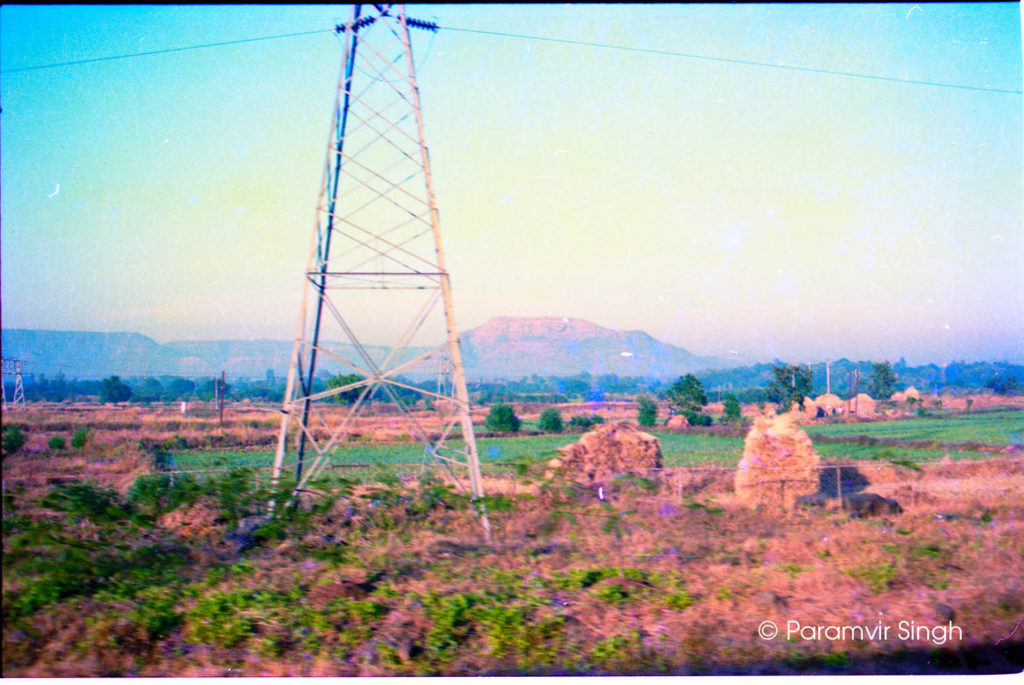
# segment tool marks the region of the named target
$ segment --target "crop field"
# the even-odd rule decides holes
[[[1024,411],[1009,411],[1005,412],[984,412],[955,414],[940,418],[925,417],[892,421],[808,426],[807,432],[813,436],[849,437],[862,435],[874,438],[921,441],[932,441],[940,443],[979,443],[1004,447],[1013,444],[1024,444]]]
[[[743,452],[743,438],[656,428],[668,470],[690,465],[717,467],[687,477],[627,473],[596,486],[547,475],[544,463],[579,434],[480,438],[491,537],[485,537],[477,507],[460,492],[432,475],[417,477],[422,451],[415,443],[364,441],[345,449],[338,462],[372,467],[330,469],[299,502],[288,506],[289,482],[275,492],[251,468],[271,465],[274,421],[254,411],[219,424],[215,418],[179,420],[164,413],[50,408],[3,419],[28,435],[23,448],[5,452],[3,514],[3,676],[226,676],[1009,673],[1024,669],[1024,457],[1012,438],[1022,412],[989,412],[872,423],[807,425],[825,462],[849,464],[853,487],[900,501],[900,513],[852,519],[833,497],[821,508],[791,510],[749,509],[733,493],[731,468]],[[270,499],[280,502],[272,519],[265,515]],[[860,436],[879,437],[885,443],[861,444]]]
[[[917,418],[886,422],[823,425],[809,426],[807,432],[813,437],[855,438],[862,435],[896,441],[896,448],[848,443],[818,442],[815,448],[823,458],[838,460],[871,460],[896,458],[924,462],[943,458],[947,454],[956,459],[976,459],[991,456],[988,452],[966,448],[943,448],[944,443],[962,444],[973,443],[1006,448],[1024,428],[1024,412],[994,412],[940,419]],[[650,429],[659,439],[666,467],[713,464],[735,466],[743,450],[743,438],[718,437]],[[483,468],[490,463],[555,458],[558,448],[575,441],[573,434],[478,439],[478,450]],[[395,465],[421,464],[424,450],[417,443],[406,441],[391,443],[351,443],[340,446],[333,462],[342,465]],[[269,450],[223,451],[188,451],[175,452],[174,468],[184,470],[237,467],[270,467],[275,453]],[[898,445],[899,440],[926,441],[937,443],[937,448]]]

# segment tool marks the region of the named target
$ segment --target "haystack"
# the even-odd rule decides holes
[[[669,428],[684,428],[690,426],[688,419],[684,415],[678,414],[676,415],[672,415],[668,420],[666,426]]]
[[[790,413],[793,414],[795,419],[813,419],[817,417],[818,411],[818,406],[815,401],[809,398],[804,398],[802,409],[800,404],[795,402],[791,405]]]
[[[735,479],[735,490],[739,501],[750,507],[764,505],[775,508],[792,508],[795,500],[800,495],[817,493],[819,486],[818,467],[821,462],[807,434],[793,426],[792,416],[783,415],[774,419],[763,417],[757,418],[746,438],[743,457],[739,464]]]
[[[873,417],[876,413],[876,401],[868,395],[864,393],[859,393],[856,397],[850,400],[850,411],[851,415],[867,417]]]
[[[601,425],[581,436],[579,442],[559,449],[561,456],[550,461],[547,477],[551,477],[557,473],[576,481],[587,483],[610,480],[618,475],[629,472],[639,472],[662,467],[662,455],[658,439],[654,436],[641,431],[633,424],[624,421]]]
[[[817,406],[822,408],[828,416],[839,412],[843,405],[843,401],[839,396],[832,393],[828,393],[818,396],[814,401]]]

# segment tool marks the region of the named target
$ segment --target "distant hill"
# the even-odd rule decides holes
[[[669,378],[697,370],[728,366],[713,358],[696,356],[684,349],[656,340],[643,331],[616,331],[579,319],[550,317],[538,318],[497,317],[461,335],[464,360],[469,379],[517,378],[534,374],[568,376],[582,373]],[[161,344],[138,333],[101,333],[12,329],[2,331],[3,357],[26,361],[25,373],[58,375],[85,380],[113,376],[212,376],[223,370],[232,375],[261,378],[271,369],[277,377],[286,375],[294,342],[274,340],[177,341]],[[321,359],[317,367],[334,374],[346,368],[336,361]],[[343,357],[356,360],[355,349],[348,345],[334,345]],[[372,356],[382,360],[388,349],[380,346],[368,348]],[[422,350],[411,349],[408,357]]]
[[[619,331],[602,327],[581,319],[551,317],[529,318],[495,317],[479,327],[464,333],[461,339],[464,360],[468,376],[479,378],[507,377],[512,378],[533,375],[574,375],[582,372],[628,376],[669,378],[694,371],[726,365],[716,358],[697,356],[682,348],[659,341],[642,331]]]
[[[68,378],[93,379],[116,375],[124,377],[158,375],[177,375],[190,376],[214,373],[214,369],[203,359],[182,354],[141,334],[121,332],[115,333],[81,332],[20,329],[4,329],[0,335],[0,348],[5,359],[18,359],[25,362],[25,373],[42,374],[52,378],[62,373]]]

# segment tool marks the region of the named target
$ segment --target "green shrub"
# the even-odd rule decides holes
[[[56,485],[42,500],[40,504],[53,510],[89,520],[97,524],[107,524],[129,520],[132,516],[133,508],[122,500],[119,494],[114,490],[104,488],[88,482]]]
[[[563,430],[564,426],[563,420],[560,413],[555,408],[546,408],[541,414],[539,420],[539,429],[546,432],[559,432]]]
[[[682,413],[684,414],[690,426],[712,426],[712,420],[710,416],[703,413],[691,411],[687,411]]]
[[[499,403],[492,406],[486,420],[485,425],[488,431],[514,433],[519,431],[521,424],[520,419],[515,415],[514,408],[509,404]]]
[[[656,423],[658,410],[657,405],[654,399],[648,395],[644,394],[637,397],[638,409],[638,422],[640,426],[647,427],[653,427]]]
[[[90,430],[86,427],[79,427],[73,435],[71,444],[74,449],[82,449],[86,444],[90,436]]]
[[[570,427],[577,427],[585,429],[589,429],[596,425],[603,424],[605,418],[597,414],[594,414],[590,416],[577,415],[572,417],[569,424]]]
[[[892,580],[896,577],[897,573],[892,563],[887,562],[883,564],[869,565],[844,569],[844,573],[865,583],[876,593],[880,593],[888,589]]]
[[[15,452],[21,448],[26,442],[26,438],[18,426],[11,426],[5,428],[2,435],[2,449],[5,454],[10,454]]]
[[[671,609],[678,610],[682,610],[694,604],[695,600],[684,588],[682,590],[665,595],[664,600],[666,606]]]
[[[251,611],[244,611],[251,606],[251,590],[234,590],[226,592],[218,592],[204,598],[184,615],[186,641],[194,643],[208,643],[227,648],[238,646],[252,635],[256,624],[256,618]]]
[[[730,394],[726,396],[724,403],[724,414],[723,419],[727,422],[737,421],[741,419],[742,415],[742,407],[736,395]]]
[[[52,450],[60,451],[66,449],[67,443],[66,439],[62,436],[51,436],[48,442],[48,447]]]

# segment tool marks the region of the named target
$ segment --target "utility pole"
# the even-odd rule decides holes
[[[853,397],[854,397],[854,411],[855,415],[859,415],[859,368],[855,369]]]
[[[415,69],[410,29],[437,31],[436,24],[407,17],[403,5],[354,5],[350,20],[335,29],[345,44],[329,138],[298,325],[289,369],[273,471],[275,485],[287,463],[292,424],[297,427],[294,463],[298,492],[327,465],[339,448],[351,440],[357,418],[373,400],[395,404],[412,437],[424,447],[423,460],[437,465],[476,501],[484,495],[455,318],[450,275],[446,267]],[[315,393],[312,382],[321,359],[343,367],[359,380]],[[413,414],[407,398],[413,392],[436,400],[441,426],[429,429]],[[420,387],[437,373],[438,359],[449,360],[452,381],[448,393]],[[336,405],[327,404],[338,394],[355,390],[359,397],[339,416]],[[490,535],[486,514],[480,515],[488,540]]]
[[[223,425],[224,417],[224,397],[226,389],[225,373],[222,369],[222,374],[219,383],[220,392],[219,393],[219,421],[220,425]]]

